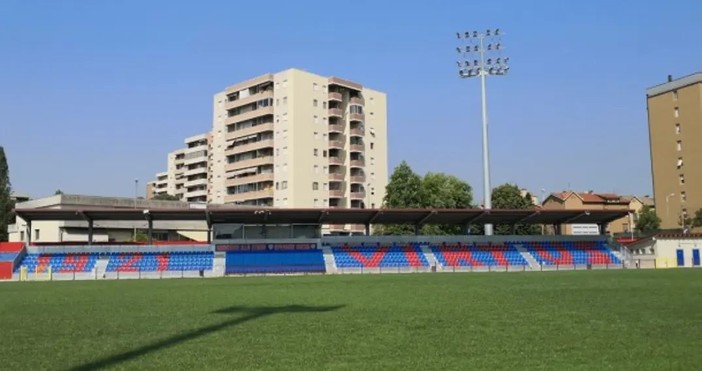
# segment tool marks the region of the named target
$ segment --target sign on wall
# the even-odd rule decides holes
[[[573,224],[571,225],[572,231],[572,235],[599,235],[600,233],[599,228],[597,224]]]

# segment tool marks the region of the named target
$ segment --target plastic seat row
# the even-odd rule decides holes
[[[418,245],[414,244],[407,245],[379,246],[372,247],[370,246],[353,246],[345,245],[332,247],[332,251],[335,263],[337,268],[374,268],[423,267],[428,267],[429,263]]]
[[[106,270],[108,272],[152,272],[175,271],[189,271],[212,270],[214,254],[213,252],[196,252],[182,253],[180,252],[175,254],[171,253],[123,253],[111,254]]]
[[[540,265],[587,265],[589,264],[598,265],[621,264],[621,260],[611,251],[604,241],[543,241],[535,242],[512,242],[511,245],[520,245],[528,251]]]
[[[73,272],[78,273],[87,272],[91,272],[94,268],[98,258],[98,254],[27,254],[16,268],[16,272],[20,270],[22,266],[26,267],[29,272],[48,272],[50,267],[52,272],[59,273],[66,273]]]
[[[468,245],[432,245],[431,249],[439,264],[448,267],[470,267],[493,266],[523,266],[528,264],[520,252],[513,247],[509,246],[496,245],[492,246]]]

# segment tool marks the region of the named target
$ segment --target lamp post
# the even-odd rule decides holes
[[[134,180],[135,184],[134,193],[134,209],[137,209],[138,189],[138,182],[139,182],[138,178],[135,178]],[[135,223],[134,227],[133,236],[133,241],[136,242],[137,228]]]
[[[489,162],[486,81],[486,76],[499,76],[506,75],[509,69],[508,63],[510,59],[501,57],[502,48],[501,39],[502,34],[499,29],[492,30],[465,32],[456,34],[462,45],[456,48],[462,60],[457,61],[460,78],[480,77],[481,83],[482,113],[483,170],[483,184],[484,210],[491,210],[491,192]],[[492,224],[485,224],[485,235],[493,235]]]

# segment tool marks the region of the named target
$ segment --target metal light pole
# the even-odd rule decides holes
[[[134,193],[134,209],[137,209],[138,189],[138,178],[135,178],[134,180],[135,184]],[[135,224],[134,226],[134,230],[133,241],[136,242],[137,229]]]
[[[501,39],[502,35],[499,29],[481,32],[477,31],[457,33],[457,38],[464,44],[456,48],[462,60],[458,61],[459,75],[462,78],[480,77],[481,81],[482,115],[483,166],[484,210],[491,210],[491,192],[489,162],[486,81],[486,76],[497,76],[506,75],[509,69],[508,63],[510,59],[501,57],[502,48]],[[485,224],[485,235],[493,235],[492,224]]]

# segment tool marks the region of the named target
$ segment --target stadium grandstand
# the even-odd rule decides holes
[[[627,211],[595,210],[591,211],[539,210],[426,209],[293,209],[217,208],[173,210],[76,208],[72,209],[17,209],[15,214],[26,221],[28,231],[34,222],[55,220],[87,223],[88,235],[85,242],[10,243],[0,246],[0,278],[17,280],[199,277],[256,274],[385,273],[467,271],[506,271],[564,269],[609,268],[624,267],[627,255],[604,234],[591,236],[542,235],[536,236],[484,236],[480,235],[436,236],[418,235],[423,224],[463,225],[467,233],[472,225],[486,223],[505,225],[532,224],[550,225],[558,232],[563,224],[576,223],[596,224],[605,232],[607,223],[624,215]],[[92,239],[93,223],[105,221],[146,221],[148,241],[143,244],[96,242]],[[155,241],[152,226],[155,221],[201,221],[207,224],[207,242]],[[366,226],[366,236],[321,236],[322,223],[331,224],[361,224]],[[408,224],[416,227],[414,236],[370,235],[371,226],[382,224]]]

